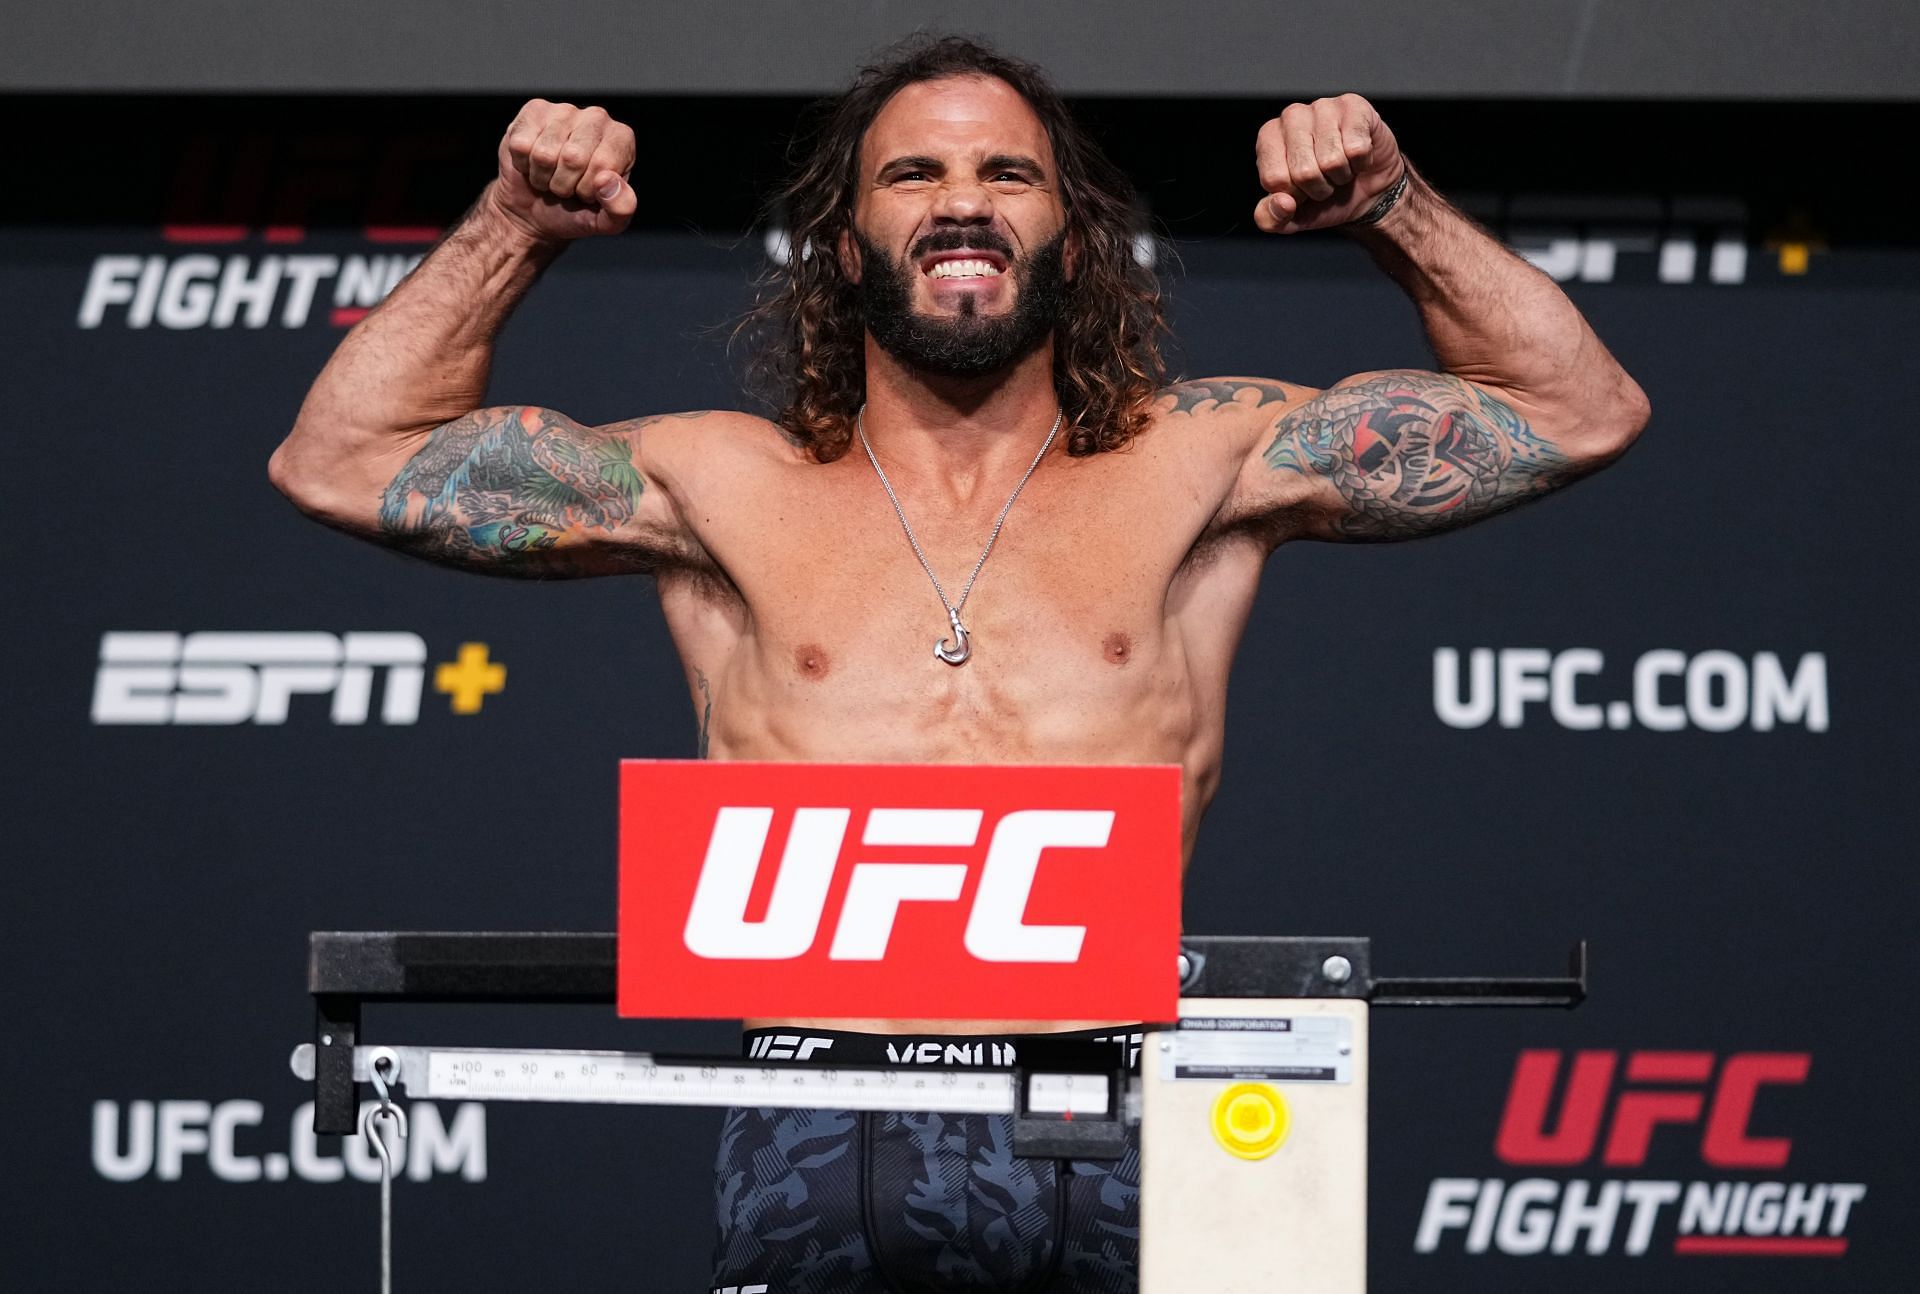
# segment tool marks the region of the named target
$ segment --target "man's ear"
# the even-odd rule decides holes
[[[861,280],[862,263],[858,248],[850,228],[843,228],[838,237],[836,249],[837,259],[844,275],[849,283],[857,285]]]
[[[1072,282],[1075,277],[1082,249],[1082,245],[1078,229],[1074,227],[1069,227],[1064,241],[1063,270],[1064,277],[1067,282]]]

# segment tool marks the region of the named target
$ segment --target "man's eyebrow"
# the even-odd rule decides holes
[[[1028,172],[1036,176],[1045,176],[1045,168],[1035,159],[1024,155],[1004,154],[997,154],[985,158],[981,164],[981,169],[987,171],[1016,170]]]
[[[980,168],[983,172],[994,172],[1006,170],[1022,171],[1038,177],[1045,177],[1045,169],[1039,161],[1029,156],[1005,153],[988,156],[981,161]],[[945,170],[944,164],[937,158],[925,155],[907,155],[891,159],[880,167],[877,174],[884,176],[899,171],[912,171],[921,170],[939,173]]]
[[[942,164],[938,159],[923,155],[910,155],[891,159],[879,168],[878,173],[883,175],[898,170],[917,170],[940,171],[944,169]]]

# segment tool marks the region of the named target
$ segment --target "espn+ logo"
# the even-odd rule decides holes
[[[331,717],[335,724],[361,724],[368,719],[375,669],[386,671],[381,717],[387,724],[413,724],[418,718],[426,655],[425,641],[410,633],[234,633],[110,632],[103,635],[91,713],[95,724],[285,724],[294,694],[331,693]]]
[[[1684,1181],[1655,1178],[1559,1178],[1535,1176],[1511,1180],[1501,1177],[1440,1177],[1430,1184],[1413,1247],[1421,1254],[1456,1248],[1465,1254],[1646,1255],[1661,1234],[1678,1257],[1719,1255],[1837,1257],[1847,1252],[1846,1228],[1868,1187],[1858,1182],[1811,1182],[1749,1177]],[[1745,1052],[1721,1058],[1708,1051],[1632,1051],[1588,1050],[1576,1053],[1567,1067],[1556,1050],[1526,1050],[1518,1057],[1493,1149],[1504,1164],[1538,1170],[1567,1169],[1597,1161],[1605,1169],[1644,1169],[1659,1139],[1667,1155],[1696,1152],[1702,1167],[1722,1173],[1776,1173],[1788,1164],[1793,1138],[1755,1132],[1755,1112],[1768,1088],[1803,1086],[1811,1069],[1810,1052]],[[1567,1073],[1555,1116],[1555,1093]]]
[[[426,643],[410,632],[231,632],[109,631],[102,636],[90,714],[95,725],[281,725],[288,722],[295,696],[327,697],[330,720],[337,725],[365,725],[372,711],[376,680],[380,681],[380,721],[391,726],[418,723],[427,659]],[[464,643],[455,661],[437,665],[434,690],[448,695],[454,714],[476,714],[487,697],[505,688],[506,666],[489,659],[485,643]]]
[[[1806,652],[1789,668],[1775,652],[1758,652],[1749,659],[1721,649],[1690,654],[1670,649],[1648,650],[1634,659],[1629,697],[1602,702],[1591,695],[1607,663],[1600,649],[1472,648],[1462,669],[1461,652],[1449,647],[1434,651],[1433,700],[1436,716],[1449,727],[1474,730],[1495,720],[1503,729],[1524,727],[1531,707],[1545,706],[1546,716],[1561,727],[1576,730],[1645,728],[1655,731],[1701,730],[1721,733],[1744,727],[1763,732],[1796,723],[1811,732],[1827,732],[1829,724],[1826,654]]]
[[[840,862],[851,814],[849,808],[796,808],[767,909],[761,919],[747,919],[749,902],[775,814],[771,807],[726,806],[719,809],[684,930],[685,948],[704,959],[784,960],[801,956],[814,947]],[[1043,850],[1050,848],[1102,848],[1107,844],[1115,815],[1112,811],[1025,809],[1005,814],[994,828],[965,928],[964,947],[973,957],[986,962],[1069,963],[1077,961],[1087,929],[1078,925],[1027,925],[1023,918]],[[835,961],[883,960],[902,903],[951,902],[960,899],[970,871],[966,863],[854,862],[827,953]],[[868,812],[860,843],[868,848],[971,847],[977,843],[984,814],[978,809],[874,808]]]

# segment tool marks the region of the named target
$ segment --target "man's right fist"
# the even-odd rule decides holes
[[[635,133],[599,107],[582,108],[535,99],[524,105],[502,138],[498,151],[499,175],[489,196],[502,213],[541,239],[569,239],[622,232],[637,209],[637,199],[627,181],[636,157]]]

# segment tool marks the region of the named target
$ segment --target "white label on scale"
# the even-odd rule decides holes
[[[1347,1083],[1352,1082],[1352,1022],[1344,1016],[1309,1016],[1291,1018],[1185,1017],[1170,1035],[1172,1047],[1161,1051],[1162,1080],[1230,1080]]]

